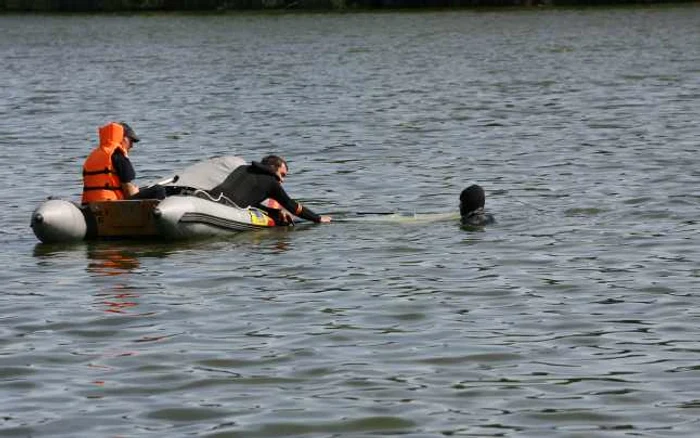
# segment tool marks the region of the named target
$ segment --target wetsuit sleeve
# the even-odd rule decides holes
[[[119,178],[122,183],[127,183],[132,182],[135,178],[135,171],[132,164],[128,158],[124,156],[121,151],[116,150],[112,156],[112,163]]]
[[[321,219],[320,216],[315,213],[311,210],[303,206],[299,203],[291,199],[280,184],[275,184],[269,197],[275,200],[283,207],[291,213],[298,217],[314,222],[319,223]]]

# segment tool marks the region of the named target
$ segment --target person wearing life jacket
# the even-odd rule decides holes
[[[277,225],[288,225],[292,223],[291,218],[287,213],[277,207],[281,207],[295,216],[317,223],[331,223],[331,217],[326,215],[319,215],[295,200],[291,199],[282,186],[289,170],[287,163],[283,158],[273,155],[265,156],[260,162],[253,161],[250,165],[240,166],[233,170],[222,183],[210,190],[210,194],[216,197],[222,194],[241,207],[253,206],[267,211],[274,220]],[[264,200],[274,200],[278,205],[263,205]]]
[[[98,201],[110,201],[128,199],[143,199],[154,198],[161,199],[165,197],[164,189],[160,186],[150,187],[145,190],[141,190],[133,182],[136,176],[134,168],[128,156],[129,151],[140,139],[129,125],[123,122],[111,122],[98,129],[100,142],[98,147],[93,150],[87,158],[83,166],[83,186],[82,204]]]

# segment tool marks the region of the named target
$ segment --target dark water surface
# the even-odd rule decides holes
[[[700,429],[700,251],[698,247],[700,70],[700,7],[396,14],[191,16],[0,16],[0,140],[2,219],[0,263],[0,435],[11,437],[199,436],[204,437],[508,436],[515,437],[691,437]],[[50,194],[76,199],[81,191],[80,165],[96,140],[96,127],[110,120],[128,120],[144,140],[131,154],[143,184],[201,159],[224,153],[255,159],[274,151],[290,159],[289,191],[319,212],[336,212],[337,223],[239,235],[229,239],[183,243],[96,243],[59,246],[40,245],[29,229],[30,212]],[[482,184],[498,224],[476,232],[460,230],[454,215],[459,191],[473,181]],[[401,211],[409,215],[353,218],[355,211]]]

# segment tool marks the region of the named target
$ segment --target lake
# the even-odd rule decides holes
[[[0,331],[0,435],[10,437],[262,437],[459,436],[482,437],[688,437],[700,430],[700,287],[698,118],[700,103],[700,6],[342,14],[108,15],[2,15],[0,47],[0,155],[3,165],[0,295],[2,309]],[[273,152],[289,159],[288,192],[318,213],[332,213],[334,223],[241,234],[224,239],[183,242],[97,242],[68,245],[41,245],[28,227],[32,210],[50,195],[79,200],[82,162],[97,142],[97,127],[111,120],[126,120],[143,139],[131,153],[141,185],[158,180],[202,159],[231,153],[253,161]],[[461,230],[456,214],[459,192],[475,181],[486,189],[486,206],[498,223],[478,230]],[[357,212],[400,213],[357,216]]]

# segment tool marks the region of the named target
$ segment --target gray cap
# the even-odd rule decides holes
[[[140,139],[136,134],[134,130],[125,122],[120,122],[124,129],[124,135],[132,140],[132,142],[136,143],[140,141]]]

